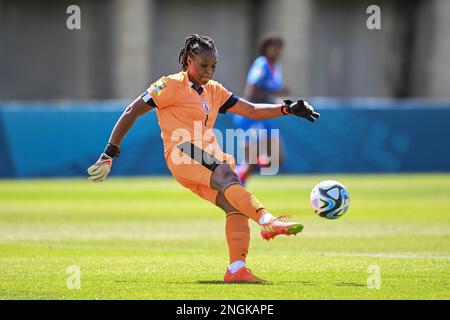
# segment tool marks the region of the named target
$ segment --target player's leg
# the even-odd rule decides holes
[[[250,242],[250,230],[247,216],[241,213],[228,202],[222,193],[218,192],[216,199],[216,205],[222,209],[226,214],[225,232],[229,249],[230,267],[230,271],[234,273],[236,271],[241,267],[245,266]]]
[[[235,208],[259,224],[265,224],[274,218],[264,207],[258,199],[244,188],[241,183],[239,178],[228,164],[223,164],[223,163],[216,166],[212,172],[210,182],[213,189],[218,190],[222,193],[227,201]]]
[[[225,212],[226,216],[225,231],[227,241],[229,249],[229,270],[233,273],[242,267],[245,267],[246,263],[246,258],[249,250],[250,236],[250,230],[247,216],[241,213],[227,201],[223,194],[218,191],[206,186],[198,185],[196,186],[188,186],[188,188],[202,198],[214,204]]]
[[[234,158],[222,152],[218,145],[200,146],[189,142],[186,142],[177,147],[175,155],[177,156],[177,162],[173,161],[172,157],[168,158],[168,166],[170,171],[177,181],[184,185],[200,185],[217,190],[223,194],[230,204],[240,212],[244,214],[259,224],[263,224],[267,223],[274,218],[262,205],[254,196],[244,189],[239,178],[228,163],[235,164]],[[205,151],[212,146],[214,153]]]
[[[248,221],[248,217],[241,213],[231,205],[219,191],[202,185],[196,185],[180,179],[180,183],[202,198],[214,204],[223,210],[226,214],[225,230],[226,238],[229,250],[229,264],[224,276],[224,282],[254,282],[261,283],[267,281],[253,275],[251,271],[246,266],[246,258],[248,254],[250,241],[250,230]]]
[[[299,233],[303,227],[301,224],[284,222],[282,217],[276,218],[266,210],[256,197],[247,191],[242,185],[238,177],[231,167],[229,163],[234,164],[234,159],[221,151],[219,146],[215,146],[215,154],[213,156],[208,152],[191,143],[186,143],[179,147],[181,156],[195,161],[193,162],[180,161],[176,163],[169,157],[167,164],[175,179],[183,185],[188,187],[192,185],[208,187],[221,192],[229,203],[240,212],[244,214],[265,228],[261,234],[267,240],[281,234],[289,235]]]
[[[241,213],[230,204],[226,199],[223,194],[219,192],[216,198],[216,205],[222,209],[223,209],[226,214],[225,232],[229,250],[229,264],[224,277],[224,282],[253,282],[262,283],[267,281],[265,280],[254,276],[250,270],[246,267],[246,258],[249,250],[250,240],[250,229],[247,216]]]
[[[250,230],[247,216],[243,214],[229,203],[223,194],[219,191],[210,187],[199,184],[196,184],[189,180],[181,177],[177,174],[176,180],[181,184],[202,198],[222,209],[226,215],[225,232],[229,250],[229,257],[230,259],[229,272],[234,273],[246,265],[246,258],[249,250],[250,234]],[[203,169],[197,166],[197,174],[201,174]],[[185,169],[183,173],[187,173]]]
[[[229,165],[223,163],[216,166],[213,171],[211,177],[211,187],[221,192],[229,203],[240,212],[244,214],[256,222],[263,227],[261,234],[264,239],[268,240],[280,234],[290,235],[294,235],[302,231],[303,227],[300,223],[290,222],[285,222],[284,219],[287,216],[281,216],[276,218],[269,212],[263,206],[256,197],[249,192],[242,186],[238,177]]]

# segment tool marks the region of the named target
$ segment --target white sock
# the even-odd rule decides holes
[[[228,269],[231,273],[235,273],[236,272],[243,267],[247,266],[245,265],[247,264],[243,261],[236,260],[238,261],[235,261],[229,265]]]
[[[258,222],[259,222],[260,225],[264,225],[268,223],[273,219],[275,219],[275,217],[271,214],[268,212],[267,212],[261,216]]]

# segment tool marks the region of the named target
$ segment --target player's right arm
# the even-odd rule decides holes
[[[154,108],[148,104],[140,97],[138,97],[126,108],[119,119],[114,127],[109,140],[109,143],[118,147],[119,147],[122,140],[125,135],[134,123],[137,118],[142,115]]]
[[[108,143],[103,153],[95,164],[88,168],[89,180],[96,182],[103,181],[107,176],[111,170],[112,160],[120,155],[120,144],[123,138],[138,117],[155,108],[162,109],[173,104],[173,100],[176,95],[179,81],[168,77],[163,77],[154,83],[127,107],[117,122],[112,132]]]
[[[120,144],[123,138],[132,126],[138,117],[153,109],[154,107],[145,102],[142,97],[138,97],[126,108],[113,128],[109,141],[104,151],[96,163],[88,168],[89,180],[96,182],[103,181],[110,172],[113,158],[120,156]]]

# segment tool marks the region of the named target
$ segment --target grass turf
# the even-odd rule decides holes
[[[295,237],[279,237],[269,242],[260,239],[256,225],[252,222],[252,238],[248,263],[257,275],[271,280],[271,284],[225,284],[221,282],[227,263],[227,248],[224,233],[224,216],[221,211],[176,184],[172,178],[112,178],[103,183],[94,184],[78,179],[46,180],[0,180],[0,299],[450,299],[450,174],[423,175],[349,175],[261,177],[251,180],[248,187],[274,214],[288,213],[306,225],[302,235]],[[314,184],[324,179],[337,179],[350,189],[351,205],[349,212],[339,220],[329,221],[315,215],[309,205],[309,192]],[[80,289],[69,289],[67,284],[73,276],[69,266],[77,266],[80,271]],[[369,289],[367,283],[374,275],[372,268],[380,268],[380,289]]]

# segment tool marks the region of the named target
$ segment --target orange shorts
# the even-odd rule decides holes
[[[235,161],[234,157],[222,151],[219,145],[214,143],[207,143],[200,141],[198,142],[186,142],[180,145],[173,147],[166,155],[166,162],[168,167],[176,181],[204,199],[214,204],[219,191],[211,188],[210,181],[212,173],[216,166],[221,163],[228,163],[234,171],[235,165]]]

